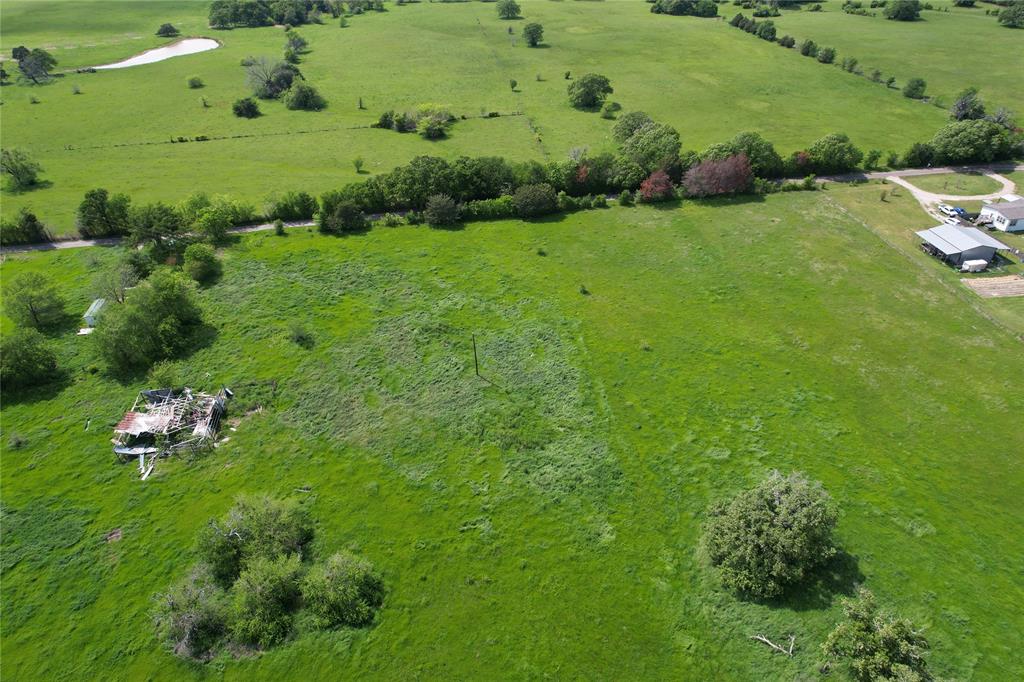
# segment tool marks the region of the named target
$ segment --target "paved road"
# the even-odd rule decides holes
[[[818,182],[853,182],[882,179],[890,179],[906,187],[917,196],[928,194],[906,183],[898,182],[897,178],[956,172],[980,172],[991,175],[1000,171],[1024,171],[1024,164],[986,164],[981,165],[911,169],[862,173],[854,173],[817,177]],[[67,240],[3,247],[2,253],[12,253],[80,248],[95,246],[115,246],[121,243],[121,237]],[[263,223],[232,228],[227,231],[232,234],[239,234],[270,230],[274,228],[274,223]],[[1010,189],[995,194],[975,197],[948,197],[956,201],[974,200],[994,197],[1012,190],[1013,183],[999,175],[999,181],[1010,184]],[[308,227],[316,224],[311,221],[292,221],[285,223],[286,227]],[[933,215],[925,202],[919,199],[926,211]]]

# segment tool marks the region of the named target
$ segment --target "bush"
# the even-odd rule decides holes
[[[763,482],[725,502],[715,504],[709,510],[701,544],[713,565],[719,568],[723,583],[731,589],[758,597],[776,597],[787,587],[803,580],[809,571],[832,557],[837,552],[832,543],[832,533],[838,517],[834,504],[819,483],[809,481],[800,474],[785,476],[773,471]]]
[[[916,99],[920,99],[924,98],[926,87],[926,80],[919,78],[911,78],[904,87],[902,92],[905,97]]]
[[[275,558],[260,557],[249,563],[239,576],[232,589],[233,595],[231,607],[231,632],[238,641],[263,647],[268,647],[284,639],[291,629],[293,611],[297,605],[300,593],[301,566],[299,556],[294,554]]]
[[[960,92],[950,110],[950,118],[957,121],[964,120],[972,120],[985,118],[985,107],[983,102],[979,96],[977,88],[971,87]]]
[[[238,117],[250,118],[255,118],[261,115],[258,104],[252,97],[247,97],[235,101],[232,107],[234,115]]]
[[[1017,2],[1013,2],[1008,5],[999,11],[998,18],[998,23],[1003,26],[1011,28],[1024,28],[1024,1],[1018,0]]]
[[[789,35],[785,35],[777,41],[781,47],[788,48],[793,48],[796,43],[795,38]]]
[[[220,272],[220,263],[211,245],[200,243],[190,244],[185,250],[183,260],[183,270],[194,280],[201,282],[210,280]]]
[[[55,286],[49,278],[42,274],[29,271],[4,282],[2,293],[5,313],[19,325],[36,329],[45,329],[53,327],[63,320],[65,315],[64,301],[58,294]]]
[[[629,206],[633,205],[634,201],[632,192],[628,189],[624,189],[619,195],[618,199],[618,203],[623,206]]]
[[[543,27],[540,23],[532,22],[525,25],[522,34],[527,43],[531,47],[537,47],[543,39]]]
[[[887,19],[901,21],[914,21],[920,18],[921,4],[916,0],[890,0],[886,5],[883,11],[884,15]]]
[[[557,208],[557,199],[555,191],[551,185],[546,183],[524,185],[518,188],[513,196],[513,202],[517,216],[524,218],[532,218],[555,212]]]
[[[321,197],[321,207],[318,216],[318,228],[321,232],[329,234],[336,234],[358,232],[368,229],[369,223],[367,216],[354,201],[346,198],[339,192],[329,192]]]
[[[517,213],[515,204],[512,196],[508,195],[496,198],[470,201],[463,205],[463,215],[466,220],[494,220],[515,217]]]
[[[57,375],[57,362],[55,353],[49,346],[41,333],[33,328],[19,328],[11,332],[5,333],[0,341],[0,383],[4,390],[8,390],[45,384]]]
[[[600,106],[609,94],[613,94],[613,90],[608,79],[604,76],[592,73],[588,73],[575,80],[568,86],[567,90],[570,102],[573,107],[584,109],[591,109]]]
[[[213,576],[223,584],[230,585],[250,563],[257,558],[274,559],[289,555],[301,555],[313,536],[312,523],[306,511],[294,501],[273,499],[267,496],[254,496],[244,495],[239,497],[224,518],[211,520],[198,536],[197,553],[202,561],[210,566]]]
[[[193,567],[189,575],[174,585],[164,594],[158,596],[158,604],[154,618],[159,638],[168,644],[176,655],[196,659],[206,659],[227,633],[228,609],[227,593],[214,580],[208,566],[200,564]]]
[[[190,89],[198,89],[204,87],[204,83],[202,79],[198,76],[190,76],[187,80],[187,84]]]
[[[303,83],[295,83],[291,87],[285,94],[284,101],[287,108],[291,110],[318,111],[322,110],[327,104],[324,99],[313,86]]]
[[[929,144],[923,143],[914,143],[904,154],[901,161],[899,161],[895,164],[890,163],[889,165],[894,167],[897,165],[910,168],[922,168],[931,165],[935,158],[935,151]]]
[[[723,160],[738,154],[745,154],[748,159],[753,173],[757,176],[766,178],[779,176],[783,174],[783,160],[776,151],[773,144],[756,132],[744,132],[738,134],[730,141],[723,144],[714,145],[703,152],[700,156],[700,160]]]
[[[932,680],[924,655],[929,649],[928,640],[907,620],[879,611],[873,594],[865,588],[859,588],[855,599],[842,599],[845,620],[837,625],[822,646],[825,655],[836,661],[847,661],[855,679],[867,682],[886,680],[899,680],[907,682]]]
[[[267,201],[266,216],[270,219],[278,219],[288,221],[310,220],[317,211],[317,203],[315,198],[306,192],[300,192],[290,191],[278,198],[272,198]]]
[[[179,31],[172,24],[168,23],[163,23],[156,32],[156,35],[160,37],[174,37],[179,35]]]
[[[383,583],[369,562],[346,552],[339,552],[330,557],[323,566],[313,566],[303,581],[301,589],[304,603],[311,613],[317,626],[323,628],[342,626],[362,626],[372,621],[376,609],[380,607],[384,596]]]
[[[459,208],[457,202],[450,196],[446,194],[437,194],[429,197],[424,211],[424,218],[429,225],[437,227],[454,225],[458,222],[459,216]]]
[[[824,47],[819,49],[816,58],[820,63],[829,64],[833,63],[836,55],[835,49],[830,47]]]
[[[656,170],[647,177],[640,185],[639,194],[641,200],[647,203],[651,203],[663,201],[671,199],[675,197],[675,192],[674,187],[667,173],[663,170]]]
[[[182,274],[166,269],[158,269],[147,279],[127,293],[124,305],[107,306],[92,336],[98,354],[113,371],[122,372],[147,368],[159,360],[173,357],[191,347],[192,332],[202,323],[202,316],[195,297],[194,283]]]
[[[802,42],[799,49],[802,56],[817,57],[818,53],[818,45],[812,40],[809,39]]]
[[[688,170],[684,177],[683,184],[689,196],[703,197],[717,195],[744,192],[750,189],[753,177],[749,160],[746,155],[741,153],[722,160],[710,160],[704,161]]]
[[[53,236],[35,214],[23,207],[19,210],[17,218],[12,222],[5,219],[0,219],[0,246],[45,242],[52,241]]]

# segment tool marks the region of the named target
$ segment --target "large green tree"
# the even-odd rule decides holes
[[[622,153],[643,168],[647,173],[670,166],[677,160],[681,146],[679,134],[674,128],[665,124],[652,122],[639,128],[627,139],[621,145]]]
[[[30,271],[17,276],[4,284],[3,292],[4,306],[8,315],[21,325],[38,329],[44,329],[54,326],[62,320],[65,314],[64,302],[58,294],[53,282],[45,275]]]
[[[193,341],[194,332],[203,320],[196,298],[194,283],[182,273],[165,268],[156,270],[150,277],[127,293],[124,304],[107,306],[92,337],[95,341],[97,352],[113,371],[123,372],[148,368],[155,362],[175,356],[187,350]]]
[[[776,471],[756,486],[710,508],[704,530],[702,545],[713,565],[719,569],[723,583],[736,591],[759,597],[773,597],[782,593],[784,589],[803,580],[809,571],[836,554],[831,535],[838,519],[837,508],[819,483],[810,481],[798,472],[785,477]]]
[[[814,142],[807,150],[807,155],[812,166],[818,173],[839,173],[854,170],[863,158],[863,152],[852,143],[847,135],[840,133],[834,133],[825,136]]]
[[[918,0],[889,0],[882,12],[887,19],[899,21],[914,21],[920,18],[921,4]]]
[[[52,379],[57,373],[57,357],[42,335],[36,329],[28,328],[5,333],[0,341],[0,384],[6,390],[40,385]]]
[[[543,39],[544,28],[540,23],[533,22],[526,24],[523,29],[523,36],[527,43],[531,47],[535,47],[539,45]]]
[[[861,682],[879,682],[891,680],[895,682],[924,682],[932,679],[924,657],[929,648],[928,641],[909,620],[891,615],[880,610],[872,593],[864,588],[859,588],[855,599],[843,599],[844,621],[840,622],[822,645],[824,653],[833,660],[847,663],[854,677]]]
[[[499,0],[496,6],[497,11],[500,18],[508,20],[518,18],[522,10],[516,0]]]
[[[613,89],[608,78],[602,75],[592,73],[588,73],[574,80],[568,87],[568,94],[571,105],[577,108],[591,109],[599,106],[605,100],[608,95],[613,93]]]
[[[941,163],[961,163],[988,162],[1005,158],[1011,153],[1012,143],[1010,135],[1006,129],[994,122],[987,120],[966,120],[949,123],[937,132],[930,143],[937,161]]]
[[[0,152],[0,170],[9,180],[12,189],[23,190],[36,185],[38,181],[38,175],[42,169],[25,151],[18,149],[5,149]]]

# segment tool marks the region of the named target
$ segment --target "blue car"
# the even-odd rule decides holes
[[[954,207],[953,209],[955,213],[959,216],[963,217],[967,215],[967,213],[963,208],[959,207]]]

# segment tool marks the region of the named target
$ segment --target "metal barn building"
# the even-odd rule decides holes
[[[923,240],[922,247],[928,252],[946,262],[959,267],[966,261],[983,260],[989,263],[994,259],[996,251],[1010,248],[1006,245],[975,228],[943,224],[927,230],[923,230],[916,233]]]

